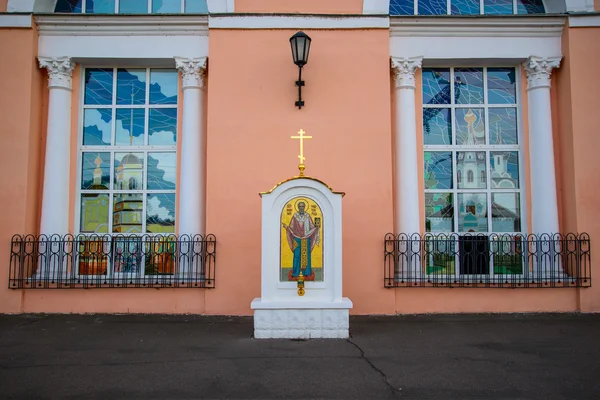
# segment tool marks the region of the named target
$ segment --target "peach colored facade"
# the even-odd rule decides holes
[[[288,138],[302,128],[314,138],[306,144],[306,174],[324,181],[335,190],[345,192],[343,203],[343,294],[353,301],[352,314],[504,312],[600,312],[600,288],[489,289],[485,288],[384,288],[384,234],[394,231],[394,188],[398,178],[394,173],[394,115],[397,103],[390,67],[390,27],[363,15],[364,0],[317,0],[294,2],[275,0],[237,0],[229,18],[222,15],[208,20],[208,66],[200,113],[204,113],[205,153],[197,156],[205,162],[206,192],[205,202],[206,232],[217,236],[216,285],[211,289],[112,289],[94,290],[8,289],[10,241],[14,234],[39,234],[40,230],[49,103],[48,73],[38,65],[37,57],[50,55],[38,46],[52,48],[44,38],[43,20],[32,16],[32,27],[0,27],[0,88],[3,95],[0,99],[0,153],[4,172],[0,177],[0,206],[6,211],[0,234],[0,313],[175,313],[251,315],[250,301],[260,296],[261,240],[261,200],[258,194],[297,173],[297,143]],[[564,27],[559,38],[562,64],[552,72],[551,107],[560,232],[587,232],[591,238],[591,255],[600,254],[600,219],[596,210],[600,193],[600,168],[595,162],[600,144],[596,131],[600,123],[600,86],[593,66],[600,64],[600,27],[570,26],[571,17],[564,17]],[[72,74],[69,197],[69,232],[78,234],[78,163],[82,120],[83,68],[96,65],[111,66],[114,57],[79,56],[72,58],[77,65]],[[525,197],[525,225],[531,233],[533,204],[531,188],[527,79],[520,60],[512,62],[521,76],[519,88]],[[288,39],[300,29],[313,38],[309,61],[303,71],[305,108],[296,109],[297,89],[293,84],[299,71],[292,62]],[[424,204],[422,74],[419,68],[415,73],[416,131],[419,211],[422,231],[425,227]],[[344,14],[349,23],[316,18],[298,22],[299,14]],[[184,110],[184,85],[180,71],[177,130],[181,136]],[[143,66],[165,66],[165,59],[144,56]],[[242,22],[237,13],[251,13],[259,22]],[[177,171],[182,170],[181,141],[177,141]],[[592,278],[600,274],[599,264],[592,258]],[[0,1],[0,12],[6,9],[7,1]],[[177,174],[178,196],[181,177]],[[87,40],[84,34],[76,40]]]

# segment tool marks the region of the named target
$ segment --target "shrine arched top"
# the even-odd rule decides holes
[[[390,0],[389,5],[389,13],[391,16],[416,15],[488,15],[535,14],[544,14],[548,12],[543,0],[483,0],[483,2],[476,0]],[[553,12],[563,12],[558,9]]]

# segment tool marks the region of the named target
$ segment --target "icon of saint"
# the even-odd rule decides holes
[[[314,276],[311,266],[311,256],[313,248],[320,243],[320,221],[315,225],[310,214],[305,211],[307,204],[303,201],[297,202],[297,211],[292,217],[288,226],[284,223],[281,224],[286,231],[287,240],[290,248],[293,254],[293,266],[291,276],[292,279],[297,278],[301,271],[304,276],[309,278]]]

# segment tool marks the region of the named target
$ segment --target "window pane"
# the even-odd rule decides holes
[[[114,190],[143,190],[143,153],[115,153],[114,164],[115,169],[114,174]]]
[[[504,151],[502,152],[490,152],[490,167],[492,182],[492,189],[515,189],[519,188],[519,169],[518,152],[514,151]]]
[[[174,233],[175,217],[175,194],[170,194],[149,194],[147,204],[146,229],[148,233]]]
[[[520,219],[520,197],[518,193],[492,193],[492,228],[494,232],[520,232],[521,228]]]
[[[484,0],[484,14],[513,14],[513,0]]]
[[[86,190],[108,190],[110,183],[110,152],[104,152],[100,153],[94,152],[84,152],[82,155],[82,174],[81,189]]]
[[[455,75],[454,88],[455,92],[454,96],[457,104],[482,104],[484,101],[483,91],[484,93],[483,82],[483,69],[457,68],[455,71]]]
[[[451,0],[451,13],[454,15],[473,15],[480,14],[480,0]]]
[[[120,0],[119,13],[128,13],[135,14],[144,13],[148,13],[148,0]]]
[[[176,154],[174,153],[148,153],[148,173],[147,180],[148,178],[147,189],[150,190],[174,190],[176,185]]]
[[[502,235],[492,236],[491,246],[492,246],[494,269],[494,274],[523,274],[523,242],[522,238],[518,236]]]
[[[149,120],[149,145],[174,145],[176,142],[177,118],[177,108],[161,108],[159,109],[150,109]]]
[[[117,105],[143,105],[146,101],[146,71],[142,69],[118,69],[117,74]]]
[[[457,173],[457,185],[459,189],[483,189],[487,188],[487,182],[486,171],[487,165],[485,152],[481,151],[482,152],[457,152],[457,163],[456,167]]]
[[[545,13],[544,5],[542,0],[517,0],[517,14],[541,14]]]
[[[454,214],[453,195],[450,193],[425,193],[425,200],[426,232],[454,232]]]
[[[86,13],[109,14],[115,14],[115,0],[86,0]]]
[[[461,145],[480,145],[485,144],[485,136],[484,109],[456,109],[455,123],[456,125],[456,144]]]
[[[414,0],[391,0],[390,4],[389,15],[414,15]]]
[[[108,105],[112,104],[113,84],[113,69],[86,69],[85,74],[85,94],[84,103],[87,105]]]
[[[181,0],[152,0],[152,13],[181,13]]]
[[[145,109],[134,108],[128,109],[116,109],[116,145],[134,145],[139,146],[144,144],[145,113]],[[133,130],[132,127],[132,121],[133,123]]]
[[[452,178],[452,152],[425,152],[424,157],[425,167],[424,176],[426,189],[450,189],[453,187]]]
[[[513,68],[488,68],[487,73],[488,95],[488,104],[516,104],[516,70]]]
[[[83,0],[58,0],[55,7],[55,13],[82,13],[82,6]]]
[[[447,0],[418,0],[418,14],[423,15],[436,15],[447,14]]]
[[[423,108],[423,115],[424,144],[429,145],[452,145],[451,112],[451,108]]]
[[[98,145],[110,145],[111,141],[112,119],[112,109],[84,109],[83,134],[83,145],[87,146]]]
[[[142,233],[143,194],[136,194],[114,193],[113,224],[113,232],[118,233]]]
[[[487,211],[487,195],[483,193],[458,193],[458,200],[459,213],[458,220],[458,228],[459,232],[488,232]]]
[[[79,257],[77,270],[79,275],[106,275],[110,251],[110,242],[104,238],[96,237],[95,239],[78,241],[78,247]],[[84,231],[82,227],[82,232],[91,233],[109,233],[102,228],[108,228],[107,223],[101,227],[102,232]],[[107,199],[105,203],[109,203]],[[83,221],[81,225],[83,227]]]
[[[507,145],[508,144],[513,145],[518,143],[517,129],[516,108],[489,108],[489,115],[490,144],[503,145],[501,144]]]
[[[81,195],[80,229],[80,232],[85,233],[108,233],[109,202],[109,194],[96,194],[86,193]]]
[[[177,71],[171,70],[151,70],[150,77],[150,104],[177,104],[178,88],[178,75]]]
[[[423,104],[433,105],[438,104],[451,104],[450,74],[450,69],[436,69],[424,68],[422,74],[423,98]]]

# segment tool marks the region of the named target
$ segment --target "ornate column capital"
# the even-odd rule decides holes
[[[48,86],[50,89],[55,88],[59,88],[68,90],[72,90],[72,73],[75,67],[75,64],[70,57],[65,56],[56,58],[48,57],[38,57],[40,68],[46,68],[49,76],[48,81]]]
[[[553,68],[558,68],[562,57],[546,57],[530,56],[523,64],[526,74],[528,83],[527,88],[528,91],[533,89],[542,88],[549,88],[551,85],[551,78],[550,78]]]
[[[415,89],[415,74],[417,69],[421,68],[423,56],[416,57],[404,58],[391,57],[391,66],[393,73],[396,88],[404,88]]]
[[[192,58],[175,57],[176,64],[176,68],[181,71],[183,80],[183,89],[192,88],[199,88],[203,89],[205,86],[205,80],[207,69],[207,57]]]

